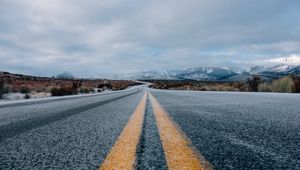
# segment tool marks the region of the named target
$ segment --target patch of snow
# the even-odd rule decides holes
[[[5,94],[5,95],[12,96],[12,98],[10,98],[15,100],[0,100],[0,105],[4,105],[14,103],[25,103],[35,101],[46,101],[56,99],[65,99],[80,98],[86,96],[91,96],[104,95],[120,93],[124,92],[135,91],[141,90],[141,89],[146,86],[143,85],[139,85],[141,86],[133,86],[123,90],[113,91],[105,91],[96,93],[86,94],[69,95],[65,96],[54,96],[39,98],[24,99],[25,95],[26,94],[17,93],[13,93]],[[21,99],[20,97],[24,96]],[[16,96],[19,96],[19,99],[18,97]]]
[[[7,93],[9,94],[4,94],[3,97],[3,99],[8,101],[23,100],[25,98],[25,94],[19,93]]]
[[[213,71],[213,69],[212,68],[208,68],[206,72],[207,72],[207,74],[214,72]]]
[[[275,66],[268,69],[267,70],[267,71],[274,72],[287,72],[291,70],[292,69],[298,67],[296,65],[282,64],[281,65]]]
[[[21,100],[25,99],[25,94],[19,93],[7,93],[9,94],[4,94],[3,97],[4,101],[10,101]],[[51,97],[51,93],[41,92],[31,92],[30,94],[29,92],[30,98],[31,99],[35,99],[44,98]]]

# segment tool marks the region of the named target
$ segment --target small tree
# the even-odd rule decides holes
[[[98,87],[98,88],[103,89],[112,89],[113,87],[111,84],[107,83],[101,83],[103,84],[99,84]]]
[[[90,91],[90,89],[86,87],[81,87],[80,89],[80,93],[89,93]]]
[[[248,87],[250,91],[254,91],[256,92],[258,91],[258,87],[261,81],[260,77],[256,75],[251,76],[253,77],[247,79],[247,81]]]
[[[59,88],[55,87],[50,90],[52,96],[57,96],[72,95],[73,93],[73,89],[70,87],[61,87]]]
[[[31,91],[31,90],[28,86],[24,85],[23,84],[20,88],[20,92],[24,94],[30,93]]]
[[[273,81],[272,86],[272,91],[274,92],[291,93],[295,92],[295,87],[294,82],[292,78],[288,76],[287,76],[285,77],[284,77],[280,79]]]
[[[292,76],[293,82],[294,80],[295,91],[296,93],[300,93],[300,77],[298,76]]]
[[[4,93],[4,82],[2,81],[0,81],[0,98],[2,98],[2,96]]]
[[[73,81],[72,87],[73,93],[73,94],[77,94],[78,92],[78,88],[82,87],[81,86],[81,83],[78,79],[77,81]]]
[[[24,97],[26,99],[30,99],[31,97],[27,92]]]
[[[261,92],[272,92],[272,86],[268,83],[262,83],[258,85],[258,91]]]

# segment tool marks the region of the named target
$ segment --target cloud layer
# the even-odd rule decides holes
[[[126,1],[118,0],[85,1],[81,0],[1,0],[0,5],[0,70],[40,75],[52,75],[64,71],[69,71],[79,76],[90,76],[110,72],[115,73],[154,69],[170,69],[186,67],[207,66],[230,66],[255,64],[275,58],[300,54],[300,0],[254,0],[250,1],[236,0],[220,0],[216,1],[206,0],[190,0],[186,1],[176,0],[159,1],[133,0]]]

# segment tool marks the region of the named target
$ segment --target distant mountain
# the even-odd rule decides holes
[[[268,74],[282,75],[293,74],[300,74],[300,65],[286,64],[279,64],[281,65],[277,65],[266,69],[261,72],[261,73]]]
[[[199,68],[191,68],[184,70],[180,73],[179,72],[176,76],[177,79],[184,79],[201,80],[220,80],[225,79],[238,74],[232,70],[227,68],[211,67],[201,67]]]
[[[265,67],[263,66],[253,66],[251,67],[250,68],[250,69],[244,73],[253,74],[258,74],[264,71]]]
[[[100,75],[96,78],[117,79],[140,80],[158,79],[177,80],[196,80],[219,81],[217,80],[226,81],[244,81],[248,79],[252,75],[259,75],[265,80],[270,80],[282,76],[292,74],[300,74],[300,65],[290,64],[282,64],[274,66],[270,67],[260,66],[255,66],[248,68],[228,67],[230,68],[222,67],[201,67],[191,68],[179,70],[153,71],[147,71],[137,72],[125,74],[113,74]]]
[[[122,77],[124,79],[172,79],[167,71],[146,71],[142,72],[126,74],[123,74]]]
[[[74,75],[68,72],[64,72],[62,73],[57,75],[56,78],[59,79],[73,79],[76,77],[72,76]]]
[[[106,79],[117,79],[130,80],[147,79],[176,79],[176,77],[174,77],[172,71],[144,71],[140,72],[136,72],[120,74],[101,74],[93,78]]]
[[[109,78],[118,79],[138,80],[149,79],[163,79],[178,80],[176,79],[183,80],[187,79],[196,80],[215,80],[224,79],[238,74],[231,70],[226,68],[212,67],[201,67],[199,68],[190,68],[181,70],[177,70],[155,71],[148,71],[136,72],[124,74],[107,74],[103,75],[103,74],[96,76],[96,78],[100,78],[111,79]]]

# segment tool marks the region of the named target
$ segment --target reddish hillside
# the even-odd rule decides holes
[[[74,92],[74,90],[79,91],[83,89],[90,91],[93,89],[100,89],[100,91],[106,89],[113,90],[117,90],[124,89],[131,86],[139,84],[133,81],[123,80],[104,80],[96,79],[98,80],[86,79],[57,79],[53,77],[52,78],[48,77],[41,77],[26,75],[18,74],[14,74],[7,72],[0,72],[0,83],[4,84],[5,86],[9,88],[9,91],[14,92],[21,92],[24,87],[30,91],[43,92],[50,92],[54,88],[71,88]]]

